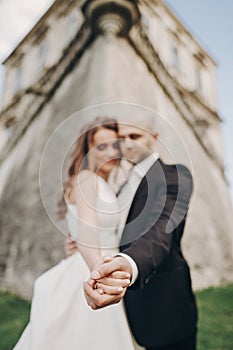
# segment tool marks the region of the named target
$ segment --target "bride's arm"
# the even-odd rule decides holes
[[[74,200],[77,207],[77,213],[79,222],[78,237],[77,241],[79,250],[91,271],[101,257],[100,251],[99,232],[98,219],[97,215],[96,202],[97,195],[96,180],[96,175],[88,170],[84,170],[79,173],[76,179],[76,184],[72,192],[72,196]]]
[[[100,229],[98,220],[96,204],[97,195],[96,178],[95,174],[87,170],[82,170],[78,176],[76,184],[72,192],[72,198],[76,204],[79,221],[78,230],[78,240],[77,238],[78,249],[82,255],[88,266],[91,272],[97,266],[102,263],[109,262],[112,258],[102,258],[100,249],[99,232]],[[99,286],[97,286],[97,293],[102,294],[102,293],[118,295],[122,293],[123,291],[130,283],[128,274],[123,271],[117,271],[108,278],[101,280]],[[96,281],[93,281],[94,283],[89,282],[93,287]],[[109,281],[110,278],[111,284]]]

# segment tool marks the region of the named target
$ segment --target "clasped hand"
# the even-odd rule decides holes
[[[129,286],[132,275],[132,269],[129,263],[125,258],[120,256],[115,256],[117,257],[111,258],[107,257],[101,258],[93,268],[89,280],[83,283],[84,292],[88,305],[94,310],[100,309],[109,305],[118,303],[124,296],[126,292],[127,287]],[[65,243],[65,248],[66,258],[72,255],[79,250],[78,249],[77,242],[69,239],[67,239]]]
[[[103,261],[96,265],[90,275],[90,279],[83,284],[84,288],[85,295],[88,305],[94,310],[102,308],[119,302],[124,296],[126,292],[127,287],[129,286],[132,273],[131,267],[129,263],[125,258],[120,256],[117,256],[113,258],[104,258]]]

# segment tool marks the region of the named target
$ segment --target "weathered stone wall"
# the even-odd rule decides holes
[[[171,163],[171,158],[162,146],[163,142],[172,150],[176,161],[184,163],[193,171],[194,181],[194,190],[183,241],[184,252],[191,267],[194,287],[201,288],[228,280],[233,280],[232,265],[233,239],[231,233],[231,225],[232,209],[227,186],[218,163],[208,155],[200,142],[175,103],[169,96],[167,90],[173,82],[168,79],[163,84],[157,76],[159,72],[149,68],[132,43],[125,38],[99,35],[77,60],[75,68],[68,71],[57,91],[38,114],[15,147],[2,164],[0,170],[0,204],[1,208],[0,251],[1,287],[15,290],[25,296],[31,297],[33,282],[38,275],[58,262],[63,256],[63,237],[48,217],[42,203],[39,184],[39,167],[44,146],[56,127],[74,113],[84,108],[103,103],[116,102],[134,103],[152,108],[164,116],[156,121],[159,133],[160,141],[158,145],[162,158]],[[73,127],[65,128],[51,149],[52,157],[48,160],[42,180],[49,209],[54,217],[59,189],[60,174],[57,167],[67,143],[79,129],[79,123],[73,122]],[[85,118],[96,112],[82,112],[79,116]],[[187,150],[184,155],[182,143],[177,135],[180,135]],[[111,114],[109,106],[103,107],[107,114]],[[200,105],[199,110],[205,115],[205,109]],[[100,113],[104,110],[98,107],[96,113]],[[221,156],[221,146],[217,155]],[[203,135],[208,138],[208,133]]]

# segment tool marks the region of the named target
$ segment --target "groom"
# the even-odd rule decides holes
[[[192,191],[192,178],[188,169],[182,165],[165,165],[159,158],[156,148],[157,134],[151,132],[151,123],[142,118],[135,125],[119,123],[119,134],[122,152],[125,158],[134,164],[128,183],[123,187],[119,195],[119,202],[122,202],[122,229],[119,230],[120,240],[120,253],[110,261],[97,266],[91,274],[91,281],[84,283],[85,296],[89,305],[95,310],[119,302],[123,297],[130,327],[137,342],[149,350],[196,350],[196,332],[197,314],[195,301],[191,286],[190,274],[188,265],[182,254],[180,243],[184,229],[186,216]],[[99,294],[93,286],[97,283],[98,287],[111,284],[113,273],[119,270],[129,272],[131,279],[131,285],[120,294],[116,295]]]

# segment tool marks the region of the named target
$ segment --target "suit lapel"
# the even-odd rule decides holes
[[[142,179],[135,194],[131,205],[126,219],[125,226],[122,233],[121,238],[121,244],[124,244],[125,239],[125,235],[127,235],[127,224],[128,224],[140,215],[140,213],[143,209],[147,200],[149,191],[150,191],[149,184],[153,183],[153,190],[155,189],[154,186],[156,186],[156,178],[157,178],[156,174],[158,174],[161,172],[161,168],[163,168],[163,164],[161,160],[159,159],[155,161],[155,162],[144,177]]]

